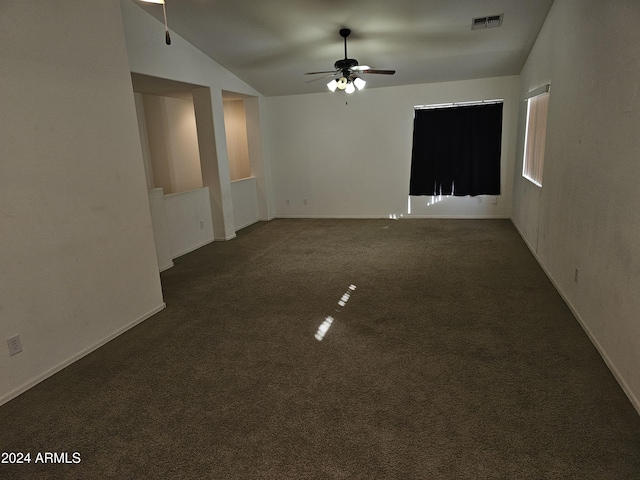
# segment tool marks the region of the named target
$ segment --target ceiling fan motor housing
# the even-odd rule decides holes
[[[344,58],[346,59],[342,59],[335,62],[334,67],[336,70],[340,70],[349,69],[353,67],[358,66],[358,62],[356,59],[352,59]]]

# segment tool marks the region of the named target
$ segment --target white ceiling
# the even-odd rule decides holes
[[[522,67],[554,0],[176,0],[165,0],[169,29],[178,34],[265,96],[325,92],[327,80],[310,81],[317,77],[302,75],[309,71],[332,70],[335,61],[344,57],[343,39],[338,33],[341,28],[350,28],[352,33],[348,40],[348,56],[374,68],[396,70],[396,75],[366,75],[367,88],[460,80],[519,74]],[[472,18],[504,14],[502,27],[471,31]],[[132,0],[162,22],[163,18],[162,7]],[[164,27],[159,24],[158,41],[164,43]]]

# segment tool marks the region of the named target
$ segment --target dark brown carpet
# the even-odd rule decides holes
[[[168,308],[0,408],[0,452],[39,452],[80,452],[80,464],[0,465],[0,478],[263,479],[640,479],[640,418],[618,384],[509,221],[497,220],[277,220],[243,229],[235,240],[211,244],[176,260],[175,267],[161,274]],[[314,337],[328,315],[335,319],[320,342]]]

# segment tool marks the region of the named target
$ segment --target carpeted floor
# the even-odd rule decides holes
[[[640,479],[640,417],[509,221],[503,220],[277,220],[244,228],[233,241],[212,244],[175,260],[175,266],[161,275],[168,308],[0,408],[0,452],[62,452],[79,452],[81,463],[12,465],[0,464],[0,478],[255,479]]]

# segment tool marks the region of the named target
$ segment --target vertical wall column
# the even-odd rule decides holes
[[[221,91],[217,91],[217,96],[213,96],[210,88],[203,87],[192,90],[198,139],[203,185],[209,188],[214,235],[214,240],[228,240],[235,237],[235,230],[227,150],[224,127],[224,119],[222,97]],[[219,117],[216,122],[214,115],[217,111]]]

